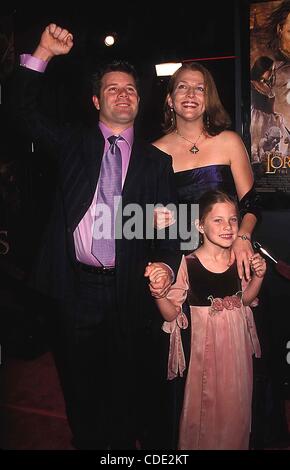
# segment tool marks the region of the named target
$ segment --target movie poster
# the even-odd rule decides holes
[[[279,1],[272,1],[252,3],[250,9],[250,69],[251,91],[251,160],[253,167],[258,191],[282,191],[290,194],[290,0]]]

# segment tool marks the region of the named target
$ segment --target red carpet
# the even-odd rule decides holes
[[[70,443],[71,436],[67,422],[61,390],[51,353],[47,353],[34,360],[9,359],[2,367],[2,394],[1,405],[2,429],[0,447],[4,449],[55,450],[64,450],[73,449]]]
[[[71,437],[69,428],[67,423],[62,395],[53,359],[49,352],[34,360],[26,360],[9,358],[1,366],[1,375],[2,381],[0,407],[2,431],[0,437],[0,449],[11,450],[73,450],[70,441]],[[286,401],[286,408],[290,433],[290,401]]]

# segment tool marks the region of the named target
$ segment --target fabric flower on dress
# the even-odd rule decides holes
[[[212,317],[213,316],[222,311],[224,310],[222,309],[232,310],[235,308],[240,308],[242,304],[241,300],[239,296],[239,291],[238,293],[232,296],[227,296],[223,298],[214,298],[212,295],[207,298],[211,301],[211,305],[209,309],[209,313]]]
[[[242,306],[241,298],[240,298],[237,293],[236,295],[232,296],[232,300],[233,304],[234,307],[239,308]]]
[[[223,299],[219,298],[213,298],[212,301],[212,305],[211,305],[214,310],[218,311],[222,311],[224,307],[223,304]]]
[[[225,296],[223,300],[223,304],[224,308],[226,308],[228,310],[232,310],[234,307],[232,299],[232,296]]]

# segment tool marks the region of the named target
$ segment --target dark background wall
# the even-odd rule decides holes
[[[141,118],[145,118],[144,135],[150,139],[160,132],[160,110],[164,97],[164,87],[161,80],[157,80],[154,67],[155,63],[210,57],[235,56],[234,33],[234,15],[235,1],[226,2],[226,14],[220,4],[224,2],[201,3],[197,6],[182,4],[171,8],[159,5],[160,12],[156,12],[153,3],[125,2],[118,6],[104,1],[100,11],[98,6],[76,6],[52,8],[42,6],[41,12],[26,6],[8,9],[13,18],[16,54],[27,51],[32,51],[36,45],[40,34],[47,23],[52,22],[62,25],[73,32],[75,45],[69,56],[55,61],[50,69],[58,69],[56,81],[67,99],[61,106],[57,95],[57,102],[63,117],[73,118],[74,112],[79,113],[79,108],[84,109],[87,105],[81,92],[86,86],[86,77],[100,62],[118,58],[124,58],[134,63],[142,78],[143,94],[141,105]],[[234,60],[220,60],[206,63],[214,73],[223,102],[234,119],[235,112],[234,67]],[[116,32],[118,41],[111,49],[103,45],[105,33]],[[153,104],[155,104],[155,112],[151,113]]]

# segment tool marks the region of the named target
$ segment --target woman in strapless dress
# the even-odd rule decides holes
[[[195,204],[206,191],[219,189],[237,196],[239,203],[239,208],[242,213],[242,219],[239,231],[239,236],[233,245],[231,261],[237,260],[238,271],[241,278],[244,270],[247,278],[250,274],[249,259],[253,252],[250,239],[257,220],[257,199],[254,189],[254,179],[248,155],[241,138],[235,131],[226,130],[231,126],[231,121],[220,100],[213,77],[204,66],[196,62],[183,64],[170,78],[165,103],[165,112],[164,125],[165,135],[152,144],[172,156],[173,166],[180,203]]]
[[[164,130],[166,134],[152,144],[172,157],[173,166],[179,199],[179,203],[188,205],[196,204],[204,193],[210,190],[221,190],[237,198],[242,219],[237,238],[232,246],[230,264],[236,260],[239,278],[244,274],[248,280],[250,276],[250,269],[249,260],[253,254],[251,235],[256,224],[259,211],[258,206],[258,199],[254,189],[254,179],[248,155],[242,140],[236,132],[228,130],[231,124],[230,119],[221,102],[211,73],[202,65],[197,62],[183,64],[172,76],[169,81],[165,103]],[[170,410],[172,421],[167,427],[166,431],[171,437],[167,446],[172,447],[176,444],[178,425],[184,382],[187,377],[184,373],[184,377],[173,380],[168,385],[170,396],[169,402],[174,408],[174,412]],[[182,339],[188,364],[190,344],[190,328],[182,331]],[[192,246],[190,251],[198,247]],[[166,340],[161,339],[163,345]]]

